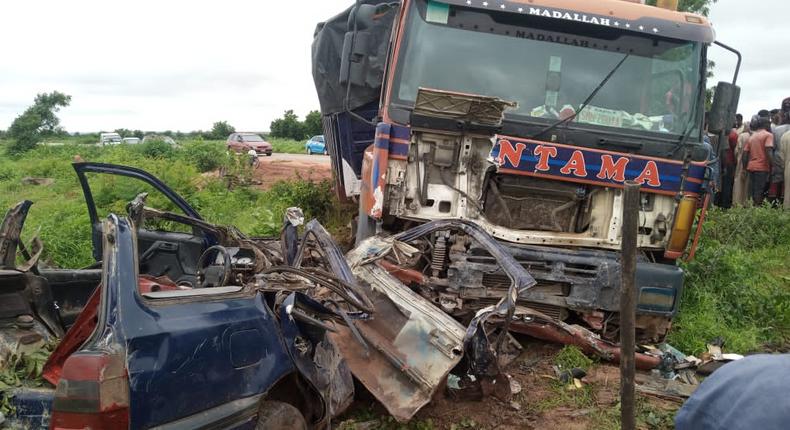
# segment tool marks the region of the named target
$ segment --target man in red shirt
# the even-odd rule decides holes
[[[751,183],[750,195],[755,206],[761,205],[763,201],[766,188],[770,174],[773,161],[773,154],[774,140],[771,131],[771,121],[769,117],[761,116],[757,120],[757,130],[749,139],[744,149],[743,164],[750,177]]]
[[[735,172],[737,165],[735,154],[739,134],[738,130],[742,125],[742,117],[738,117],[728,136],[728,146],[724,154],[722,165],[722,178],[721,191],[717,194],[718,200],[717,205],[724,208],[731,208],[733,199],[733,189],[735,176]]]

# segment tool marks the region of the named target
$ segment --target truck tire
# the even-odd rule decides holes
[[[278,401],[263,401],[259,407],[257,423],[254,430],[307,430],[307,424],[305,419],[299,410],[290,404]]]

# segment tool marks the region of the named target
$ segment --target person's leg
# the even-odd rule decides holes
[[[758,179],[759,172],[749,172],[749,177],[751,183],[749,189],[749,198],[752,202],[754,206],[759,205],[758,201],[761,201],[762,191],[762,186],[758,185]]]
[[[786,162],[784,177],[784,186],[785,184],[784,193],[784,209],[790,210],[790,189],[788,189],[790,186],[790,161]]]
[[[728,166],[723,173],[722,177],[721,200],[721,207],[725,208],[729,208],[733,205],[733,200],[734,172],[734,166]]]
[[[767,193],[767,197],[769,202],[772,206],[775,205],[778,198],[779,192],[779,183],[773,180],[769,179],[768,189]]]
[[[760,206],[763,202],[767,184],[768,174],[767,172],[750,172],[751,182],[751,197],[753,202],[755,206]]]

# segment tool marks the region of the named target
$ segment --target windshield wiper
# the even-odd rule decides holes
[[[552,124],[530,137],[530,139],[535,139],[552,130],[576,118],[581,111],[586,108],[591,101],[623,64],[630,55],[628,52],[599,84],[589,96],[585,99],[580,108],[571,115]]]

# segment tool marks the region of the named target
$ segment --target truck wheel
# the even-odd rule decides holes
[[[254,430],[307,430],[307,425],[306,420],[297,408],[287,403],[276,401],[263,401],[258,409],[258,419]]]

